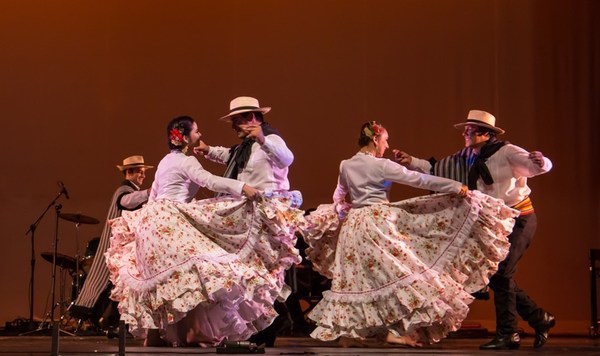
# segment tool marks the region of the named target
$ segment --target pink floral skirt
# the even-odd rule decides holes
[[[322,205],[307,217],[309,224],[302,232],[308,244],[307,257],[317,271],[332,280],[331,290],[324,292],[323,298],[308,316],[318,324],[311,336],[324,341],[341,337],[362,338],[388,334],[417,336],[421,342],[435,342],[446,336],[449,331],[457,330],[467,314],[473,298],[471,294],[487,285],[490,277],[507,254],[510,245],[507,238],[512,230],[518,211],[508,207],[501,201],[474,190],[467,199],[451,194],[439,194],[419,197],[389,204],[378,204],[353,209]]]
[[[114,287],[110,297],[118,302],[122,320],[129,324],[130,332],[137,337],[145,337],[147,329],[159,329],[164,340],[177,345],[214,345],[224,340],[244,340],[271,324],[277,314],[273,307],[275,299],[285,300],[290,291],[284,280],[284,273],[291,265],[302,261],[295,246],[296,227],[303,218],[303,211],[293,208],[285,196],[254,202],[241,198],[224,197],[183,203],[164,200],[150,202],[137,211],[123,213],[122,217],[111,221],[112,234],[110,247],[105,255]]]

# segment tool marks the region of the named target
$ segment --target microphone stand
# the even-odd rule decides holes
[[[29,331],[34,329],[34,281],[36,258],[35,257],[35,232],[37,227],[42,219],[50,208],[55,205],[57,200],[63,195],[63,190],[54,198],[43,212],[33,224],[31,224],[28,230],[25,235],[31,234],[31,269],[30,273],[29,296]]]

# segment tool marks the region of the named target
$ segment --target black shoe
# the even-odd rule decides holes
[[[484,288],[471,294],[476,300],[489,300],[490,298],[489,289],[488,287],[484,287]]]
[[[91,318],[93,314],[93,310],[90,308],[85,307],[72,304],[67,310],[69,315],[74,318],[83,320],[87,320]]]
[[[278,315],[275,319],[271,325],[256,334],[252,335],[248,341],[255,344],[259,346],[274,347],[277,335],[286,328],[289,328],[290,322],[287,317],[287,315]]]
[[[535,329],[535,336],[533,346],[535,348],[540,348],[546,343],[548,336],[550,328],[554,327],[556,322],[554,317],[551,313],[544,312],[544,316],[542,321]]]
[[[480,349],[485,350],[495,350],[514,349],[518,349],[520,345],[520,337],[518,333],[514,333],[507,335],[503,336],[498,334],[494,339],[487,343],[480,346]]]

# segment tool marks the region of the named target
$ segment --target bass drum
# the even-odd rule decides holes
[[[85,254],[80,264],[82,269],[86,275],[89,274],[96,253],[99,245],[100,237],[95,237],[88,241],[85,252]]]

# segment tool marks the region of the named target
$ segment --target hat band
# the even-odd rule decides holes
[[[479,120],[472,119],[468,119],[467,118],[466,123],[478,123],[487,125],[492,127],[496,127],[490,124]]]
[[[241,106],[243,107],[238,107],[230,110],[230,112],[234,112],[234,111],[250,109],[253,110],[258,110],[261,108],[254,106]]]

